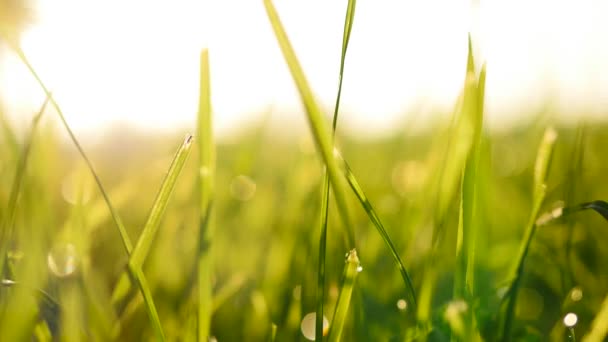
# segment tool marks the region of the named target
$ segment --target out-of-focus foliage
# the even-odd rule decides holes
[[[273,323],[277,325],[277,340],[301,339],[300,322],[306,313],[315,312],[318,218],[322,164],[308,136],[285,140],[262,126],[218,145],[214,207],[216,214],[214,304],[211,332],[220,341],[266,339]],[[24,338],[28,336],[73,336],[101,340],[114,336],[127,340],[154,338],[145,306],[138,292],[125,308],[111,307],[109,297],[128,261],[119,236],[92,179],[70,145],[44,121],[34,139],[16,211],[14,236],[0,297],[3,308],[0,330],[5,338]],[[478,191],[485,202],[479,207],[481,219],[477,247],[475,306],[451,301],[459,204],[457,193],[446,209],[445,236],[439,243],[429,331],[418,331],[399,272],[382,241],[352,193],[347,198],[353,213],[357,250],[364,271],[359,273],[343,335],[344,340],[397,340],[422,334],[433,340],[449,340],[449,318],[462,310],[474,310],[482,336],[493,339],[501,299],[528,220],[532,203],[534,162],[545,125],[537,125],[504,133],[484,134],[478,175],[484,180]],[[593,211],[580,211],[538,227],[527,257],[515,312],[513,336],[565,339],[568,333],[562,318],[571,311],[577,315],[576,336],[585,335],[608,290],[606,222]],[[418,294],[431,248],[431,234],[436,218],[438,171],[448,144],[448,127],[440,123],[427,133],[411,132],[405,128],[389,137],[373,140],[340,136],[342,151],[385,225],[411,275]],[[144,268],[167,338],[191,337],[196,316],[193,288],[197,247],[198,215],[196,183],[198,171],[194,156],[185,165]],[[137,240],[180,137],[146,137],[124,132],[107,135],[102,144],[85,146],[113,202],[123,218],[133,241]],[[608,186],[603,180],[608,165],[604,149],[608,144],[607,126],[597,125],[585,127],[580,151],[573,154],[578,141],[576,128],[561,127],[547,181],[547,196],[540,212],[608,197]],[[340,229],[329,230],[327,261],[327,298],[325,315],[330,318],[337,300],[346,251]],[[5,218],[10,190],[22,145],[11,145],[5,134],[0,140],[0,215]],[[329,216],[334,227],[342,223],[334,211]]]

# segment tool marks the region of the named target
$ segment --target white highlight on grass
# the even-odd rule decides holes
[[[406,300],[402,299],[399,299],[396,304],[398,309],[401,311],[403,311],[407,309],[407,304]]]
[[[578,318],[576,314],[574,313],[569,313],[564,316],[563,322],[565,326],[570,328],[573,327],[577,324]]]
[[[70,243],[60,244],[53,247],[47,256],[47,262],[49,269],[55,276],[60,277],[66,277],[72,275],[76,271],[77,265],[77,254],[76,249],[74,245]]]
[[[312,312],[305,315],[301,322],[300,328],[302,333],[305,338],[311,341],[315,341],[316,323],[316,313]],[[323,333],[324,337],[327,333],[329,328],[329,322],[325,316],[323,318]]]

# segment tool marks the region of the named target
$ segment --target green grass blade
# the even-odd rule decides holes
[[[583,342],[595,342],[604,341],[606,336],[608,335],[608,296],[606,296],[601,306],[600,310],[595,317],[591,324],[591,329],[582,339]]]
[[[130,256],[129,263],[139,268],[143,267],[144,262],[149,253],[150,249],[157,234],[163,216],[174,188],[187,159],[192,146],[193,137],[188,134],[184,141],[176,153],[168,170],[165,178],[158,193],[142,232]]]
[[[600,200],[596,200],[594,201],[582,203],[568,207],[560,208],[555,209],[549,212],[542,214],[536,222],[536,226],[544,226],[549,224],[553,222],[558,219],[571,215],[580,211],[588,210],[592,210],[599,214],[608,222],[608,202]]]
[[[15,173],[13,184],[12,184],[9,197],[7,213],[1,225],[0,238],[2,246],[0,252],[2,260],[0,263],[0,274],[4,274],[4,257],[8,249],[8,245],[11,240],[15,217],[16,210],[16,206],[19,195],[25,174],[32,144],[33,144],[35,133],[39,122],[49,102],[50,98],[48,95],[36,115],[34,117],[32,121],[30,133],[28,138],[25,143],[22,154],[20,156]]]
[[[132,250],[132,244],[129,238],[124,225],[118,213],[113,206],[103,186],[99,177],[95,171],[91,162],[81,146],[66,120],[60,107],[56,101],[52,97],[50,92],[29,61],[21,48],[15,45],[10,45],[17,54],[20,59],[26,66],[50,101],[54,108],[57,112],[64,127],[68,133],[72,141],[92,174],[99,189],[111,213],[111,215],[119,231],[123,245],[128,255],[130,255]],[[131,270],[141,290],[147,305],[148,313],[151,319],[156,335],[159,340],[164,340],[164,336],[162,332],[162,328],[146,280],[141,270]]]
[[[417,306],[417,296],[410,276],[401,259],[393,242],[368,198],[365,194],[350,167],[346,161],[342,160],[343,161],[345,176],[351,188],[357,197],[360,203],[389,250],[402,277],[408,293],[409,304],[412,305],[413,310],[415,311]]]
[[[135,247],[132,251],[129,258],[129,264],[132,269],[141,269],[148,254],[159,229],[162,218],[168,204],[170,196],[173,190],[190,152],[192,144],[192,136],[188,135],[176,153],[164,179],[156,198],[144,227]],[[124,273],[119,280],[112,294],[112,302],[115,304],[123,299],[128,294],[131,287],[129,276]]]
[[[357,276],[360,271],[360,262],[357,255],[356,250],[353,249],[347,254],[346,263],[344,271],[343,281],[334,313],[330,328],[328,339],[329,342],[333,342],[340,341],[345,323],[351,299],[354,286]]]
[[[199,341],[206,341],[210,334],[211,319],[213,307],[212,296],[212,282],[214,266],[213,262],[212,243],[214,236],[214,226],[212,220],[212,205],[214,196],[215,168],[215,149],[212,126],[211,90],[210,79],[209,53],[206,49],[201,52],[200,61],[200,81],[198,118],[199,156],[199,184],[200,188],[199,208],[200,212],[199,225],[198,270],[198,313],[197,328]]]
[[[39,76],[23,51],[19,46],[11,44],[11,47],[30,72],[47,97],[50,98],[50,102],[56,111],[59,117],[61,122],[81,157],[85,162],[87,166],[94,178],[98,188],[103,197],[120,234],[123,245],[128,255],[130,255],[133,247],[122,220],[112,204],[108,195],[103,186],[99,177],[95,171],[92,164],[68,123],[59,105],[52,96],[45,84]]]
[[[348,244],[354,247],[354,227],[351,223],[345,196],[345,186],[338,166],[333,155],[333,146],[330,132],[325,122],[319,106],[316,101],[303,71],[293,49],[274,6],[271,0],[264,0],[264,2],[268,17],[271,24],[280,47],[298,89],[302,102],[305,107],[309,124],[318,150],[326,166],[338,208],[346,230]]]
[[[483,124],[483,101],[482,97],[484,92],[485,80],[485,68],[483,68],[478,79],[475,73],[475,65],[473,55],[472,41],[469,34],[468,55],[461,118],[469,127],[472,139],[467,151],[464,167],[462,172],[460,208],[457,241],[456,269],[455,273],[454,294],[456,298],[464,298],[466,293],[472,293],[474,278],[473,273],[475,242],[477,235],[475,217],[477,173]]]
[[[329,208],[330,184],[329,175],[325,167],[323,177],[323,181],[321,205],[321,230],[319,246],[318,266],[317,275],[317,299],[315,329],[315,340],[321,341],[323,337],[323,307],[325,299],[325,263],[327,239],[327,232]],[[335,139],[342,87],[345,59],[353,23],[356,3],[356,0],[349,0],[347,7],[343,33],[342,51],[341,56],[339,76],[339,81],[332,123],[332,140]]]
[[[545,183],[553,153],[554,145],[557,138],[557,132],[552,128],[548,128],[545,132],[539,148],[534,170],[534,188],[532,209],[520,247],[518,255],[514,262],[511,273],[510,278],[512,282],[504,298],[507,302],[503,328],[503,340],[506,341],[510,340],[511,329],[514,317],[517,294],[524,268],[524,263],[536,230],[536,220],[545,196],[546,187]]]
[[[141,268],[137,268],[133,265],[129,264],[128,267],[132,277],[134,278],[141,292],[145,302],[148,314],[150,318],[156,339],[159,341],[164,341],[165,339],[164,335],[156,307],[148,284],[145,276]]]

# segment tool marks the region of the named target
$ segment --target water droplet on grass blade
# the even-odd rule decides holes
[[[75,245],[68,243],[67,244],[63,244],[53,247],[47,256],[47,263],[50,271],[55,275],[59,277],[66,277],[72,275],[76,271],[77,265],[77,255]]]
[[[571,300],[577,302],[575,301],[580,301],[583,297],[583,292],[581,288],[577,286],[572,289],[570,295]]]
[[[315,335],[316,327],[315,329],[316,319],[316,312],[311,312],[304,316],[301,322],[301,332],[305,338],[311,341],[315,341]],[[323,333],[324,337],[327,334],[329,326],[329,322],[325,316],[323,318]]]
[[[577,324],[578,318],[576,314],[574,313],[569,313],[565,315],[563,319],[563,322],[565,326],[570,328],[575,326]]]
[[[401,311],[403,311],[407,309],[407,304],[406,300],[402,299],[399,299],[396,304],[398,309]]]
[[[358,266],[356,270],[358,271],[356,272],[362,272],[363,271],[363,267],[362,266]]]

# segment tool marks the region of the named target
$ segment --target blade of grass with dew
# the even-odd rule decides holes
[[[57,113],[63,125],[82,158],[91,172],[100,191],[105,200],[112,217],[119,231],[127,255],[131,255],[132,245],[122,220],[112,204],[104,188],[98,175],[95,171],[91,162],[81,146],[71,128],[67,122],[59,104],[55,101],[50,92],[29,61],[21,48],[15,44],[10,44],[11,48],[16,52],[19,58],[24,64],[35,79],[50,101]],[[144,275],[140,270],[132,270],[135,278],[145,299],[147,308],[157,339],[164,340],[164,336],[151,294]]]
[[[163,216],[176,183],[188,157],[192,144],[192,136],[188,135],[177,151],[174,157],[161,186],[141,234],[136,244],[129,257],[129,269],[138,269],[143,268],[144,262],[148,255],[159,228]],[[112,293],[112,303],[115,304],[123,299],[129,292],[131,285],[129,275],[125,273],[122,275]]]
[[[538,151],[534,171],[533,194],[532,209],[520,247],[518,255],[514,262],[510,275],[511,283],[504,298],[507,301],[503,324],[502,337],[503,341],[507,341],[511,340],[511,329],[514,318],[517,295],[524,269],[524,263],[536,230],[536,220],[545,197],[546,191],[546,180],[553,153],[554,145],[557,138],[557,132],[552,128],[548,128],[545,132]]]
[[[393,242],[368,198],[363,191],[349,165],[344,159],[341,159],[344,169],[345,176],[351,188],[357,197],[360,203],[389,250],[400,272],[407,290],[408,299],[411,304],[414,311],[415,311],[417,306],[416,293],[411,278],[398,253]]]
[[[360,262],[355,249],[352,249],[347,255],[343,278],[343,282],[341,287],[329,332],[328,341],[333,342],[341,341],[341,338],[347,315],[351,299],[354,286],[357,276],[360,271]]]
[[[354,247],[354,227],[351,221],[345,196],[345,187],[340,170],[334,157],[332,140],[330,131],[327,127],[320,108],[315,99],[312,91],[282,24],[277,12],[271,0],[264,0],[264,3],[268,17],[284,57],[298,90],[303,104],[306,110],[307,118],[318,150],[326,166],[339,212],[346,230],[347,244]]]
[[[328,217],[329,211],[330,181],[326,167],[323,176],[323,181],[321,205],[321,222],[318,263],[317,280],[317,300],[315,326],[315,340],[322,341],[323,321],[323,307],[325,299],[325,261],[326,253]],[[332,123],[332,146],[334,143],[335,135],[337,124],[342,88],[345,59],[355,14],[356,0],[348,0],[343,32],[342,52],[341,55],[339,75],[339,81]]]
[[[215,169],[215,149],[212,126],[211,90],[210,79],[209,51],[205,48],[200,54],[200,80],[198,118],[199,154],[199,208],[200,212],[199,223],[199,238],[197,259],[198,263],[197,296],[198,300],[197,321],[198,341],[206,341],[210,335],[211,318],[213,313],[212,291],[213,263],[212,243],[214,236],[214,228],[212,220],[212,206],[214,195]]]
[[[590,330],[587,334],[583,336],[582,341],[585,342],[597,342],[604,341],[606,336],[608,335],[608,296],[606,296],[603,302],[599,311],[596,315],[591,324]]]
[[[594,200],[596,201],[587,202],[567,207],[562,208],[558,208],[540,215],[536,223],[537,226],[545,226],[550,224],[554,222],[555,220],[571,215],[580,211],[588,210],[592,210],[601,215],[604,219],[608,221],[608,202],[600,200]]]
[[[10,192],[6,217],[5,217],[1,226],[0,239],[1,243],[0,256],[2,259],[0,262],[0,275],[4,275],[5,256],[8,251],[8,246],[12,238],[12,232],[14,224],[17,202],[25,174],[30,153],[31,147],[33,143],[37,128],[40,121],[50,100],[50,96],[47,96],[36,115],[34,117],[31,124],[30,134],[24,145],[23,151],[20,156],[15,173],[13,183]]]

